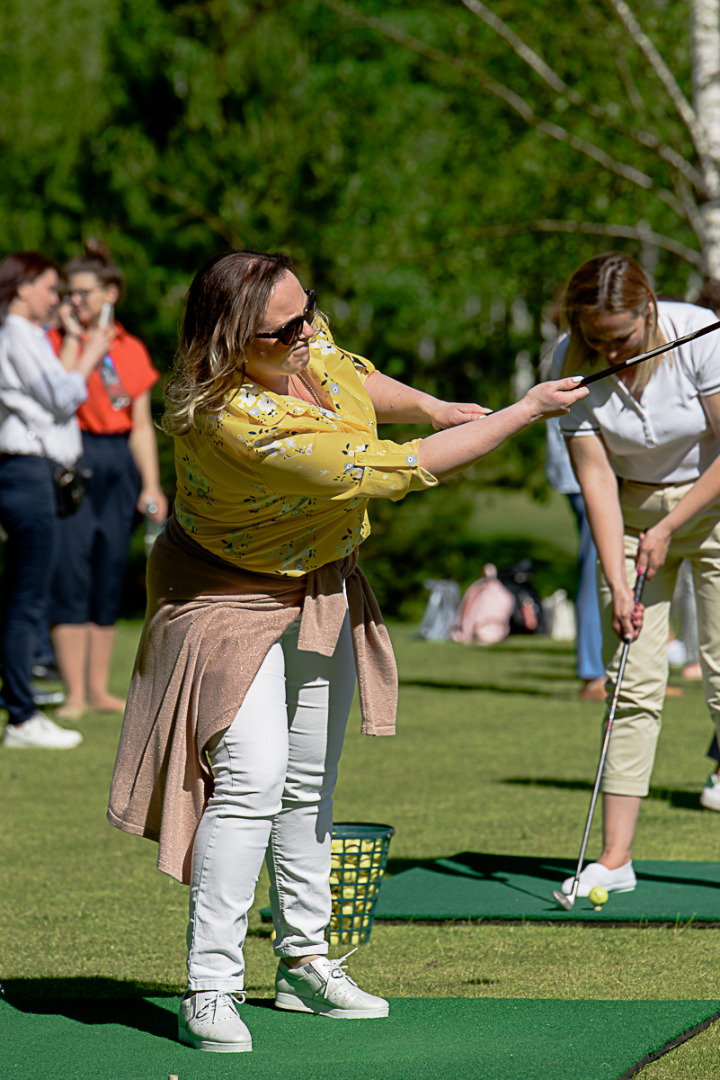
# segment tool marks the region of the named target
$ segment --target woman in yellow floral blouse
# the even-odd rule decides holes
[[[278,966],[275,1004],[280,1008],[348,1019],[387,1016],[389,1003],[358,988],[338,961],[328,961],[325,934],[332,910],[329,885],[333,787],[357,673],[364,732],[392,735],[398,684],[390,642],[372,593],[357,564],[357,548],[369,532],[366,508],[370,498],[400,499],[477,460],[535,420],[562,413],[587,393],[573,378],[536,386],[519,402],[495,414],[477,405],[443,402],[384,376],[367,361],[337,348],[311,292],[305,292],[285,256],[236,251],[207,262],[190,287],[175,374],[168,387],[165,429],[174,436],[178,483],[175,513],[153,549],[148,568],[148,609],[123,725],[108,814],[116,827],[159,841],[158,867],[190,885],[188,988],[180,1007],[179,1038],[198,1049],[237,1052],[251,1050],[251,1037],[236,1008],[243,999],[243,945],[249,908],[264,857],[268,864]],[[376,425],[383,420],[432,425],[437,433],[401,444],[379,438]]]

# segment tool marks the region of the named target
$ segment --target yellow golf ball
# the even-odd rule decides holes
[[[609,897],[608,892],[603,887],[597,886],[589,892],[589,900],[593,905],[600,906],[606,903]]]

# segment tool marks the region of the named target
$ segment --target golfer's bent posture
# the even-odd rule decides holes
[[[602,572],[603,653],[613,683],[621,650],[617,638],[632,639],[601,784],[604,795],[604,847],[599,859],[582,870],[578,895],[586,896],[594,885],[610,891],[631,891],[637,884],[630,855],[642,797],[648,793],[668,674],[667,651],[670,603],[682,559],[690,561],[697,596],[700,654],[705,698],[720,734],[720,377],[720,335],[710,334],[592,384],[588,398],[576,404],[561,423],[584,498]],[[565,293],[563,315],[570,332],[557,346],[552,371],[591,373],[593,366],[614,365],[715,322],[714,313],[688,304],[657,301],[643,270],[627,255],[610,252],[590,260],[572,274]],[[633,584],[638,567],[648,570],[643,596],[644,620],[639,636],[633,625]],[[573,879],[567,879],[562,890],[570,893]]]
[[[174,516],[153,549],[148,568],[148,609],[122,730],[108,817],[116,827],[160,841],[158,868],[190,885],[188,988],[180,1008],[179,1038],[190,1046],[213,1051],[250,1051],[251,1037],[238,1012],[244,984],[243,946],[247,916],[264,857],[268,863],[277,957],[276,1004],[282,1008],[351,1019],[386,1016],[388,1002],[361,990],[327,954],[325,931],[332,913],[329,881],[333,790],[357,670],[364,731],[387,736],[394,730],[397,680],[390,642],[368,584],[357,566],[357,548],[369,532],[366,509],[369,498],[399,499],[474,461],[535,420],[563,412],[588,392],[571,379],[535,386],[520,402],[492,415],[478,405],[446,403],[385,377],[368,362],[339,349],[285,256],[236,251],[207,262],[191,285],[174,376],[168,387],[164,428],[175,437],[177,496]],[[376,423],[389,420],[434,425],[438,433],[402,444],[379,439]]]

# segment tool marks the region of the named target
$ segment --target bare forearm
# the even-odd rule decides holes
[[[577,387],[578,376],[557,381],[535,384],[520,401],[502,410],[450,426],[422,440],[418,456],[420,465],[440,478],[460,470],[487,455],[509,438],[537,421],[566,413],[574,403],[587,395],[587,387]]]
[[[376,370],[366,379],[365,388],[373,403],[379,423],[391,422],[395,423],[428,424],[433,421],[433,407],[438,404],[438,399],[395,380]]]
[[[684,497],[676,506],[663,520],[667,528],[673,533],[686,524],[720,499],[720,456],[708,468],[698,479]]]
[[[572,463],[581,488],[589,523],[604,576],[612,589],[627,587],[624,554],[624,523],[618,495],[618,482],[602,446],[591,448],[598,453],[587,453],[590,448],[589,440],[592,436],[570,439],[569,446]]]
[[[463,425],[438,432],[422,440],[419,451],[419,464],[438,478],[442,478],[462,469],[487,455],[509,438],[539,419],[525,398],[509,407],[482,418]]]
[[[129,447],[134,460],[140,474],[143,489],[159,488],[159,468],[156,442],[153,429],[143,426],[133,428],[129,441]]]
[[[709,507],[716,503],[720,497],[720,459],[719,458],[702,474],[676,506],[653,526],[641,534],[637,565],[647,569],[648,580],[652,578],[665,561],[673,535],[682,527],[704,512]]]
[[[594,486],[590,493],[584,496],[588,519],[603,573],[612,591],[627,586],[623,537],[624,537],[624,523],[618,497],[617,481],[614,476],[604,487]]]
[[[72,371],[76,369],[80,347],[80,336],[73,334],[65,334],[62,341],[59,354],[59,358],[64,368],[68,371]]]

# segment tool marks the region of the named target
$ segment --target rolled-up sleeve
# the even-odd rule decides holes
[[[361,381],[364,384],[366,380],[376,369],[374,365],[368,360],[355,354],[347,353],[350,358]]]
[[[400,444],[389,441],[335,432],[314,432],[299,435],[248,437],[235,440],[235,454],[256,468],[259,482],[277,493],[328,498],[339,500],[358,498],[388,498],[397,501],[410,491],[437,486],[438,480],[418,464],[419,439]]]

